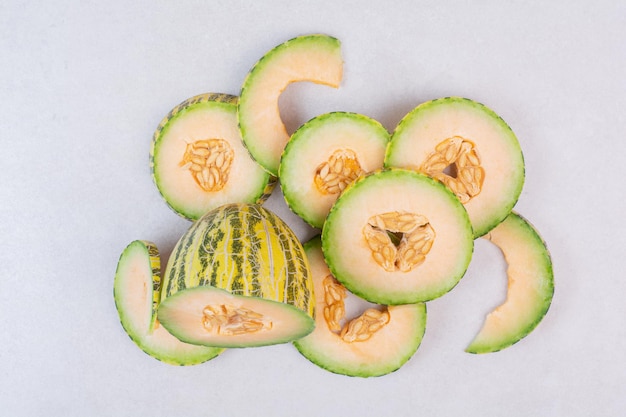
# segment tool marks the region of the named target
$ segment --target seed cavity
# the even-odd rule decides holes
[[[261,314],[249,309],[226,304],[208,305],[203,309],[203,314],[202,323],[205,330],[215,335],[224,335],[228,336],[239,335],[258,332],[262,330],[268,330],[272,328],[272,322],[266,318]]]
[[[435,238],[435,232],[426,217],[418,214],[394,211],[380,214],[371,217],[363,228],[363,234],[374,260],[387,272],[393,272],[397,271],[408,272],[425,261],[426,256],[431,249]]]
[[[196,183],[205,191],[210,192],[220,191],[227,183],[232,162],[234,158],[234,151],[228,142],[222,139],[207,139],[188,143],[184,154],[179,166],[189,170]]]
[[[346,187],[364,173],[359,162],[356,154],[353,150],[347,149],[340,149],[333,152],[328,159],[317,167],[314,178],[314,182],[318,190],[325,195],[341,193]]]
[[[367,309],[362,315],[351,320],[342,327],[341,324],[345,317],[345,306],[346,290],[332,275],[328,275],[323,279],[324,297],[324,317],[329,329],[333,332],[338,334],[341,339],[347,343],[360,342],[370,339],[375,333],[386,325],[390,320],[390,315],[387,309],[380,310],[373,308]]]
[[[436,146],[434,151],[427,158],[421,166],[419,170],[443,183],[456,195],[463,204],[467,203],[474,197],[480,194],[482,187],[485,174],[484,170],[481,166],[481,162],[474,143],[459,136],[454,136],[443,141]]]

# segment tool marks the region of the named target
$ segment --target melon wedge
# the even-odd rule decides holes
[[[516,203],[523,187],[525,173],[523,155],[517,138],[511,129],[499,115],[482,104],[469,99],[457,97],[447,97],[420,104],[401,120],[392,136],[385,160],[385,166],[407,168],[423,172],[444,183],[459,197],[469,214],[476,238],[482,236],[506,218]]]
[[[508,286],[506,301],[492,312],[488,314],[480,331],[465,351],[472,353],[486,353],[499,351],[516,343],[532,332],[545,316],[551,304],[554,292],[554,282],[551,258],[545,243],[535,228],[519,214],[512,212],[505,220],[484,237],[501,249],[507,263]]]
[[[306,81],[338,88],[343,72],[343,62],[340,49],[340,43],[335,37],[319,34],[298,36],[275,47],[264,55],[252,68],[247,75],[242,86],[238,108],[238,117],[242,138],[252,157],[272,175],[277,176],[281,153],[289,138],[279,112],[279,97],[288,85],[294,82]]]
[[[466,211],[460,202],[445,186],[433,179],[415,171],[400,169],[387,169],[367,174],[350,185],[339,197],[333,206],[322,229],[322,240],[324,255],[332,273],[349,291],[373,303],[391,305],[423,302],[439,297],[451,290],[464,275],[472,256],[474,239],[470,222]]]
[[[405,364],[417,350],[420,345],[425,332],[426,322],[426,305],[422,303],[393,306],[378,306],[367,310],[360,316],[349,321],[340,313],[340,319],[333,322],[337,308],[346,310],[342,296],[345,289],[335,281],[325,262],[321,248],[321,241],[319,236],[312,239],[304,245],[311,267],[317,300],[316,328],[311,334],[294,342],[297,349],[309,360],[322,368],[334,373],[359,377],[372,377],[385,375],[395,371]],[[333,288],[328,288],[328,281]]]
[[[151,356],[163,362],[175,365],[193,365],[208,361],[221,353],[223,349],[196,346],[182,342],[170,334],[156,319],[156,313],[160,297],[161,284],[160,267],[160,257],[156,246],[150,242],[138,240],[129,244],[122,253],[119,260],[114,281],[114,299],[121,323],[124,329],[133,341],[145,352]]]

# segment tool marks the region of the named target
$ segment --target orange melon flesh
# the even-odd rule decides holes
[[[175,365],[195,365],[209,360],[220,354],[224,349],[197,346],[181,342],[156,321],[153,314],[154,286],[154,274],[160,272],[159,266],[148,250],[149,242],[139,241],[134,241],[126,247],[119,260],[114,282],[114,298],[122,326],[133,341],[145,352],[151,356],[163,362]]]
[[[241,90],[238,112],[238,119],[244,143],[255,160],[273,175],[277,176],[281,153],[289,137],[279,112],[279,97],[288,85],[294,82],[307,81],[337,88],[342,78],[343,62],[340,51],[340,44],[338,40],[326,35],[305,35],[290,40],[272,49],[255,64],[246,77]]]
[[[318,237],[306,243],[305,248],[310,264],[315,287],[316,299],[316,327],[312,333],[294,343],[297,349],[312,362],[331,372],[352,376],[368,377],[385,375],[398,369],[409,360],[418,348],[425,332],[426,320],[426,307],[424,303],[388,306],[390,317],[389,323],[373,334],[369,340],[358,342],[346,342],[336,333],[330,330],[322,313],[325,306],[323,281],[330,273],[321,249],[321,242]]]
[[[513,212],[499,225],[484,237],[501,249],[508,266],[507,272],[508,280],[507,296],[505,302],[488,314],[481,329],[465,351],[472,353],[485,353],[499,351],[517,342],[526,336],[536,327],[546,314],[550,306],[554,291],[553,273],[551,259],[544,242],[534,227],[518,214]]]

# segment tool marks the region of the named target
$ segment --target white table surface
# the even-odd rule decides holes
[[[0,383],[0,415],[19,416],[619,416],[626,410],[626,247],[624,161],[626,154],[626,3],[618,1],[342,1],[297,2],[289,1],[7,1],[0,5]],[[380,378],[360,379],[331,374],[306,361],[291,344],[227,352],[213,361],[194,367],[168,366],[146,355],[133,344],[120,326],[112,295],[113,277],[120,252],[132,239],[152,239],[166,255],[189,224],[165,207],[150,177],[148,155],[152,131],[170,108],[192,95],[207,92],[239,93],[240,84],[253,63],[272,47],[292,37],[317,31],[340,38],[346,70],[339,90],[302,83],[288,87],[280,103],[289,130],[318,114],[332,110],[356,111],[377,119],[391,131],[406,112],[425,100],[452,95],[469,97],[488,105],[503,117],[519,137],[526,161],[526,181],[516,209],[538,228],[552,251],[557,291],[548,315],[530,336],[507,350],[487,355],[471,355],[463,351],[482,323],[483,316],[502,301],[506,290],[505,266],[495,248],[480,240],[467,275],[451,293],[428,304],[428,326],[421,348],[401,370]],[[315,233],[288,211],[278,190],[266,205],[284,217],[303,240]]]

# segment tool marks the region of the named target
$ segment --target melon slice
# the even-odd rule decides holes
[[[421,302],[434,299],[450,291],[463,276],[471,259],[473,248],[473,237],[471,225],[466,211],[456,196],[440,183],[429,177],[415,171],[402,169],[386,169],[368,174],[354,182],[342,193],[333,206],[323,227],[322,238],[324,255],[332,273],[349,291],[373,303],[392,305]]]
[[[258,205],[244,204],[229,204],[210,211],[192,225],[175,246],[164,276],[162,296],[157,317],[164,327],[182,341],[200,345],[224,347],[248,347],[290,342],[311,332],[314,326],[315,300],[308,262],[301,244],[291,229],[277,215]]]
[[[276,178],[271,176],[252,159],[243,145],[237,122],[237,97],[225,94],[202,94],[186,100],[174,108],[162,121],[154,134],[150,156],[152,175],[159,191],[169,206],[180,215],[191,220],[196,220],[209,210],[232,202],[261,203],[268,198],[276,184]]]
[[[551,258],[544,241],[534,227],[517,213],[512,212],[506,219],[484,237],[501,249],[507,263],[508,286],[506,301],[487,316],[481,329],[466,349],[469,353],[485,353],[499,351],[514,344],[528,335],[541,321],[550,307],[554,292],[554,284]]]
[[[473,225],[475,238],[482,236],[506,218],[518,200],[524,181],[524,161],[519,142],[510,127],[494,111],[479,103],[465,98],[449,97],[426,102],[416,107],[401,120],[392,136],[385,160],[385,166],[414,169],[432,176],[448,186],[465,205]]]
[[[315,117],[303,125],[294,132],[282,155],[279,170],[279,175],[282,192],[288,205],[292,210],[313,227],[321,228],[330,209],[339,195],[350,183],[363,174],[382,168],[385,152],[390,136],[386,129],[378,122],[366,116],[354,113],[342,112],[334,112]]]
[[[279,112],[279,96],[291,82],[307,81],[337,88],[342,78],[343,66],[339,42],[336,38],[319,34],[296,37],[277,46],[268,52],[255,64],[246,77],[241,90],[238,108],[238,118],[243,140],[254,159],[273,175],[277,175],[281,154],[289,138]]]
[[[118,263],[114,281],[114,299],[121,323],[124,329],[133,341],[145,352],[151,356],[166,363],[177,365],[193,365],[208,361],[221,353],[223,349],[218,348],[202,347],[184,343],[173,336],[156,320],[156,313],[161,291],[160,257],[156,246],[150,242],[138,240],[129,244],[122,253]]]
[[[424,303],[389,306],[376,306],[369,308],[359,316],[350,320],[346,319],[346,299],[348,295],[344,287],[335,280],[325,262],[321,248],[321,241],[318,235],[304,245],[311,267],[317,300],[316,328],[311,334],[294,342],[297,349],[309,360],[322,368],[335,373],[351,376],[366,377],[381,376],[395,371],[405,364],[417,350],[425,333],[426,319],[426,307]]]

